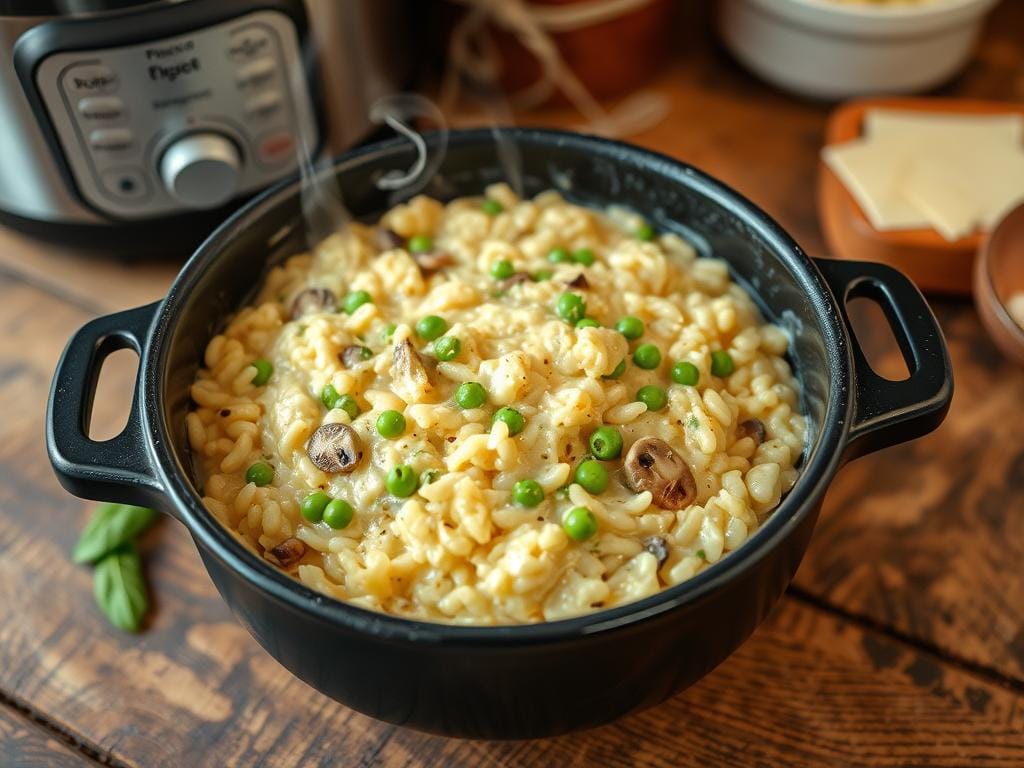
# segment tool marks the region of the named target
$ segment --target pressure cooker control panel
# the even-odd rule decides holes
[[[119,219],[140,219],[221,205],[236,196],[262,188],[295,169],[300,151],[311,151],[318,145],[318,130],[302,61],[299,35],[292,19],[277,10],[259,10],[179,35],[123,46],[92,50],[56,51],[44,57],[35,69],[35,83],[78,191],[92,206]]]

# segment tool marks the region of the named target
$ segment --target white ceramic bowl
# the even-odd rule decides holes
[[[934,88],[957,73],[967,63],[985,16],[999,0],[929,0],[908,4],[845,3],[834,0],[720,0],[719,28],[726,46],[747,67],[776,86],[810,97],[832,99],[865,95],[912,93]]]

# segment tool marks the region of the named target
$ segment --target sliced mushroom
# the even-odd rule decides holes
[[[412,257],[417,264],[424,275],[429,275],[445,267],[454,265],[456,263],[454,257],[446,251],[436,250],[413,253]]]
[[[531,278],[528,272],[519,271],[514,273],[508,277],[503,279],[497,283],[497,289],[500,291],[505,291],[515,285],[530,281]]]
[[[590,288],[589,283],[583,272],[581,272],[574,278],[564,284],[568,287],[586,290]]]
[[[646,437],[635,442],[626,456],[623,467],[627,486],[636,493],[651,491],[653,504],[663,509],[676,510],[689,506],[696,499],[696,483],[689,468],[681,457],[664,441],[658,438]]]
[[[324,472],[337,473],[348,473],[354,470],[362,456],[362,448],[360,438],[351,426],[340,423],[329,423],[319,427],[310,438],[307,445],[307,454],[313,463]]]
[[[764,442],[766,435],[766,430],[762,421],[756,418],[752,418],[740,423],[737,427],[737,440],[749,437],[753,439],[756,446]]]
[[[337,306],[337,298],[333,292],[325,288],[309,288],[300,292],[293,301],[290,312],[291,319],[296,319],[306,314],[333,309]]]
[[[339,354],[339,358],[344,365],[348,368],[352,368],[368,359],[372,356],[372,351],[367,347],[360,345],[348,345]]]
[[[669,555],[668,542],[664,537],[658,536],[650,536],[643,540],[642,545],[645,551],[655,556],[658,568],[661,568],[663,564],[667,561]]]
[[[386,251],[402,247],[405,241],[401,236],[389,228],[377,228],[375,235],[375,244],[379,251]]]
[[[403,378],[411,391],[419,391],[431,388],[430,377],[420,356],[409,340],[406,339],[394,346],[394,372],[396,376]]]
[[[270,550],[270,554],[277,560],[281,567],[288,568],[296,563],[304,556],[306,549],[306,545],[300,540],[296,538],[289,538]]]

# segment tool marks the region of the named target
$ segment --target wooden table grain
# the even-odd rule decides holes
[[[46,460],[42,440],[44,399],[55,362],[68,335],[92,316],[144,303],[162,295],[177,269],[176,264],[85,256],[73,248],[48,245],[0,228],[0,400],[6,404],[0,443],[0,766],[112,765],[117,766],[793,766],[854,765],[1024,766],[1024,436],[1021,413],[1024,373],[1002,360],[986,337],[969,302],[932,301],[950,345],[956,378],[954,403],[944,426],[926,438],[864,458],[843,469],[831,488],[813,541],[793,586],[769,619],[741,649],[695,687],[657,707],[603,728],[544,741],[500,743],[447,740],[376,722],[330,701],[280,668],[233,620],[204,572],[188,534],[175,522],[163,519],[141,542],[155,605],[141,636],[128,636],[110,628],[92,605],[90,573],[71,564],[68,553],[91,507],[60,490]],[[670,118],[633,140],[699,165],[746,193],[781,221],[812,254],[825,254],[814,206],[815,165],[829,106],[791,98],[765,87],[736,66],[713,41],[704,4],[690,3],[679,22],[679,59],[651,86],[670,101]],[[1024,100],[1024,3],[1006,1],[991,18],[977,60],[942,94]],[[104,375],[105,398],[97,403],[94,424],[110,432],[131,390],[132,369],[121,362]],[[889,362],[880,327],[866,324],[863,341]],[[553,111],[529,118],[534,124],[573,125],[572,116]]]

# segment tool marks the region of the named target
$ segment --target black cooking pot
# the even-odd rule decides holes
[[[805,551],[824,492],[840,465],[853,456],[928,433],[943,420],[953,391],[950,365],[940,329],[919,291],[897,271],[875,264],[810,260],[776,223],[738,194],[693,168],[661,155],[612,141],[569,133],[526,129],[502,131],[517,146],[527,195],[551,188],[586,206],[624,205],[643,213],[658,230],[679,232],[705,253],[728,260],[734,276],[754,293],[766,315],[792,332],[791,359],[801,383],[809,428],[800,478],[774,514],[743,548],[686,582],[638,602],[573,619],[533,625],[497,627],[452,626],[394,618],[325,597],[284,574],[239,544],[203,507],[194,482],[185,427],[190,388],[208,341],[251,296],[267,268],[305,246],[297,183],[272,190],[234,215],[199,248],[162,302],[90,321],[71,339],[56,372],[46,417],[49,458],[63,486],[78,496],[158,507],[186,524],[219,591],[242,623],[271,654],[301,679],[340,702],[376,718],[448,735],[488,738],[538,737],[593,726],[660,701],[697,681],[730,654],[767,615],[790,581]],[[99,370],[108,353],[128,346],[142,358],[130,419],[123,433],[107,442],[92,442],[85,434]],[[455,131],[430,193],[444,197],[479,194],[485,185],[505,177],[492,131]],[[368,146],[342,157],[335,166],[350,210],[359,217],[377,217],[389,203],[374,183],[386,170],[411,167],[416,154],[408,143],[395,141]],[[906,381],[886,381],[872,371],[852,334],[844,303],[852,296],[868,296],[883,307],[912,373]]]

